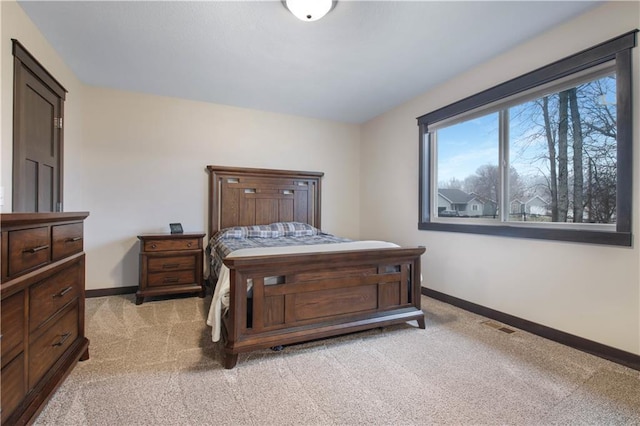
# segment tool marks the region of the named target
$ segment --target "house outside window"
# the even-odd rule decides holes
[[[622,245],[631,245],[631,59],[631,50],[636,44],[636,30],[624,35],[418,118],[421,129],[421,172],[420,229],[465,232]]]

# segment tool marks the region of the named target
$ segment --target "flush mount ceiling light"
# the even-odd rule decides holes
[[[332,9],[332,0],[286,0],[285,4],[289,11],[300,20],[308,22],[318,20],[327,14]]]

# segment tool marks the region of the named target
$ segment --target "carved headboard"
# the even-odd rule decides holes
[[[208,165],[207,169],[209,173],[209,209],[208,226],[209,238],[218,230],[234,226],[259,225],[277,222],[302,222],[320,228],[321,224],[320,216],[321,184],[322,172],[295,171],[228,167]]]

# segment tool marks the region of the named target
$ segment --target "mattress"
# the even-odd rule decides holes
[[[243,249],[274,247],[293,246],[300,246],[341,243],[348,242],[352,240],[320,232],[313,235],[304,235],[298,236],[292,235],[280,236],[240,238],[234,237],[222,237],[218,234],[211,238],[207,250],[210,263],[210,272],[214,277],[219,276],[222,260],[232,252]]]

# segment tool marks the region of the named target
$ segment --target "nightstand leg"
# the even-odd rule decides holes
[[[136,296],[136,299],[135,304],[138,305],[142,304],[144,300],[144,297],[142,296]]]

